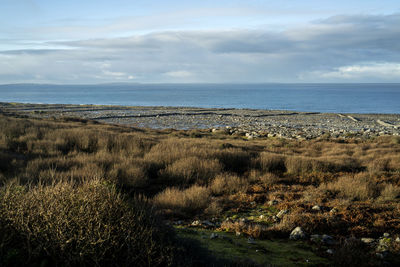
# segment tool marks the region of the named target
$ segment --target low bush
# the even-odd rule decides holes
[[[375,198],[379,196],[380,194],[381,187],[375,183],[368,174],[361,173],[354,175],[347,175],[339,177],[336,181],[326,183],[321,185],[319,189],[334,191],[338,192],[339,196],[349,199],[356,200],[365,200]]]
[[[259,164],[262,171],[266,172],[270,172],[274,173],[279,172],[286,172],[285,159],[283,156],[275,154],[265,152],[261,152],[259,157],[258,160],[258,164]]]
[[[214,159],[203,159],[195,157],[190,157],[186,158],[182,158],[173,163],[169,165],[163,170],[160,173],[162,178],[175,184],[191,184],[195,182],[201,183],[205,184],[206,183],[217,175],[221,171],[222,167],[218,160]]]
[[[209,187],[212,193],[212,194],[217,195],[230,194],[240,192],[244,192],[247,190],[248,184],[244,179],[239,177],[235,175],[225,173],[219,175],[214,178]]]
[[[131,199],[130,204],[111,186],[99,181],[94,180],[75,188],[71,183],[58,183],[52,186],[38,186],[31,188],[12,184],[2,189],[0,195],[0,233],[2,242],[0,245],[1,265],[58,265],[69,266],[73,265],[88,266],[126,266],[130,265],[143,266],[161,266],[173,264],[174,259],[170,231],[162,226],[154,215],[152,208],[145,200],[137,198]]]
[[[185,215],[192,215],[201,212],[208,206],[210,194],[209,190],[205,187],[195,185],[187,189],[181,190],[177,188],[168,188],[154,197],[154,201],[155,205],[163,209],[169,209],[172,213],[176,214]]]

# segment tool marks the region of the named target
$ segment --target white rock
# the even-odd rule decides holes
[[[321,209],[321,207],[317,205],[316,205],[312,207],[312,210],[316,211],[320,211]]]
[[[286,210],[281,210],[276,214],[276,218],[277,217],[281,219],[283,216],[284,215],[288,213],[290,211]]]
[[[301,227],[296,227],[291,233],[289,238],[292,240],[297,240],[304,239],[306,238],[306,234]]]
[[[193,221],[191,225],[194,226],[198,226],[202,223],[201,222],[200,220],[197,220]]]
[[[375,239],[373,238],[361,238],[361,241],[366,244],[371,244],[375,242]]]

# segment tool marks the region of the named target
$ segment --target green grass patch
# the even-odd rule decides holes
[[[255,244],[250,244],[246,236],[237,236],[231,233],[219,232],[203,229],[191,229],[176,227],[176,231],[179,237],[196,240],[200,243],[202,247],[209,250],[217,258],[224,260],[233,262],[246,259],[244,262],[252,262],[263,265],[284,266],[317,266],[326,265],[330,264],[329,260],[316,255],[313,251],[312,247],[301,241],[292,241],[280,239],[268,240],[255,240]],[[212,233],[218,234],[217,238],[211,239],[210,237]]]

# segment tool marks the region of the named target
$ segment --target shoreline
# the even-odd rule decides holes
[[[108,123],[147,128],[162,129],[172,128],[177,130],[208,129],[213,132],[223,132],[233,135],[243,136],[249,139],[261,137],[277,137],[293,139],[312,139],[323,136],[348,138],[353,137],[361,137],[368,138],[386,135],[400,135],[400,114],[332,113],[307,112],[284,110],[240,109],[230,108],[206,108],[184,107],[154,106],[83,105],[67,104],[47,104],[13,103],[0,102],[0,111],[4,113],[14,113],[30,117],[45,118],[51,118],[74,117]]]

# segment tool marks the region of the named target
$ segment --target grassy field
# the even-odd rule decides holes
[[[142,129],[103,124],[74,118],[60,120],[28,118],[0,115],[0,262],[0,266],[33,265],[37,266],[68,265],[162,266],[219,265],[299,265],[299,258],[313,258],[316,265],[373,265],[398,263],[400,244],[394,240],[400,233],[400,137],[390,136],[368,139],[335,139],[328,136],[314,140],[300,141],[275,138],[247,139],[243,137],[234,137],[223,131],[191,130],[187,131]],[[227,234],[240,233],[238,244],[249,237],[253,238],[268,251],[261,255],[240,246],[234,248],[226,243],[222,246],[201,237],[205,231],[219,231]],[[287,241],[290,232],[299,225],[309,234],[328,234],[336,237],[335,254],[327,255],[324,247],[305,241],[302,247]],[[384,260],[376,258],[375,250],[358,242],[351,243],[349,237],[379,237],[389,232],[387,255]],[[186,225],[195,220],[208,220],[219,223],[211,230],[198,228],[187,230]],[[164,223],[185,222],[177,230]],[[288,212],[278,220],[275,217],[281,209]],[[291,250],[301,256],[284,257],[283,251],[289,255]],[[226,257],[228,253],[236,257]],[[313,209],[316,204],[320,210]]]

